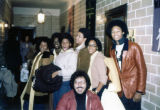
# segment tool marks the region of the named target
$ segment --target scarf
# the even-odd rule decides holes
[[[117,41],[113,40],[112,39],[113,44],[112,49],[115,49],[115,53],[116,55],[117,61],[119,65],[120,70],[121,70],[122,62],[122,58],[123,52],[124,50],[128,50],[128,39],[126,37],[122,37],[119,41],[118,39],[118,43],[117,45]]]

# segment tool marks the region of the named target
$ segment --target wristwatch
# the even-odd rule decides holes
[[[95,93],[98,94],[98,91],[96,90],[95,89]]]

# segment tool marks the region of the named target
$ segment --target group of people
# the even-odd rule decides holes
[[[51,40],[46,37],[42,38],[37,46],[38,51],[33,59],[29,77],[26,85],[22,93],[21,98],[21,109],[28,110],[46,110],[50,109],[63,110],[106,110],[101,102],[102,97],[105,96],[103,91],[108,88],[112,82],[111,77],[109,77],[112,68],[107,67],[105,60],[106,58],[102,52],[102,45],[99,39],[90,35],[90,31],[86,28],[80,28],[78,34],[75,39],[76,48],[74,48],[74,39],[70,34],[66,33],[61,34],[57,33],[53,34]],[[126,110],[141,110],[141,95],[145,94],[146,80],[146,73],[147,75],[146,67],[142,51],[138,44],[130,41],[126,38],[128,31],[127,25],[121,20],[114,20],[107,24],[106,31],[109,37],[111,37],[113,42],[112,48],[110,50],[110,55],[114,62],[117,72],[117,76],[119,80],[119,84],[121,89],[118,92],[119,99]],[[33,90],[35,75],[37,70],[42,66],[48,65],[52,63],[57,66],[62,70],[53,71],[50,77],[53,79],[57,76],[62,76],[62,83],[59,89],[50,93],[46,93],[39,91]],[[114,87],[118,86],[113,84]],[[50,41],[52,42],[50,46]]]

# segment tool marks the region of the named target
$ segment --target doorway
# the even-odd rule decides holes
[[[14,32],[17,34],[17,39],[20,43],[20,41],[24,41],[25,36],[28,35],[31,42],[32,42],[36,35],[36,31],[35,33],[36,27],[12,27]]]
[[[105,14],[107,21],[105,24],[105,30],[106,30],[106,27],[109,21],[110,23],[111,20],[115,20],[118,19],[126,22],[127,20],[127,4],[123,4],[125,5],[122,5],[116,8],[110,10],[105,13]],[[108,57],[110,57],[109,52],[111,48],[112,44],[112,39],[109,37],[108,37],[106,32],[105,31],[104,43],[104,55]]]

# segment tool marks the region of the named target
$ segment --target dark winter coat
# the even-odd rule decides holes
[[[36,70],[35,75],[35,83],[33,87],[34,90],[37,91],[47,93],[45,92],[49,93],[52,93],[60,88],[62,81],[62,76],[58,76],[58,74],[56,77],[52,78],[52,73],[57,71],[61,70],[59,67],[53,64],[48,64],[50,65],[42,66],[38,69]]]

